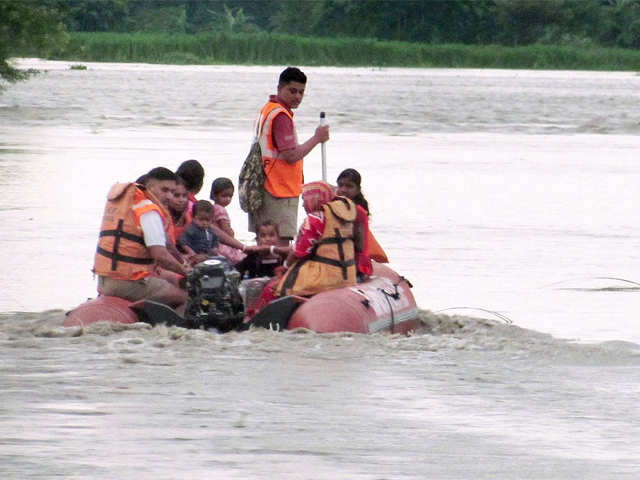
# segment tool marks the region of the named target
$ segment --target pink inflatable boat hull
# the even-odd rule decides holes
[[[398,333],[408,333],[416,329],[420,324],[419,312],[407,281],[389,268],[383,265],[374,263],[374,275],[367,281],[352,287],[331,290],[316,295],[305,301],[295,310],[288,323],[287,329],[304,328],[320,333],[340,332],[371,333],[381,332]],[[141,321],[132,307],[138,305],[117,297],[100,296],[84,303],[67,313],[63,326],[83,326],[102,321],[120,323],[135,323]]]

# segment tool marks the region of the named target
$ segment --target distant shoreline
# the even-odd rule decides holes
[[[244,34],[211,33],[194,35],[180,34],[122,33],[79,33],[70,33],[70,40],[66,46],[47,57],[54,60],[109,62],[132,62],[193,65],[235,64],[242,65],[273,65],[296,64],[310,66],[452,68],[490,68],[513,69],[625,71],[640,71],[640,50],[583,46],[535,45],[519,47],[507,47],[495,45],[425,44],[398,42],[384,42],[371,39],[345,38],[315,38],[263,33]],[[40,52],[27,52],[34,55]]]

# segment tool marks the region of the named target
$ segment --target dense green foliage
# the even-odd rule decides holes
[[[0,76],[13,81],[21,76],[5,61],[12,55],[33,55],[72,59],[193,63],[282,63],[345,65],[447,66],[554,68],[637,69],[636,49],[640,47],[640,0],[0,0]]]
[[[316,37],[349,37],[425,43],[497,44],[509,46],[537,43],[550,44],[596,45],[629,48],[640,47],[640,0],[315,0],[311,1],[299,0],[40,0],[40,4],[59,10],[69,31],[94,31],[192,33],[202,32],[253,33],[258,31]]]
[[[58,58],[91,61],[142,62],[180,64],[286,64],[313,65],[427,67],[582,69],[607,70],[640,70],[640,51],[626,49],[596,48],[587,49],[571,46],[532,45],[517,47],[508,47],[492,45],[478,46],[455,44],[423,44],[403,42],[382,42],[370,39],[342,38],[333,39],[264,33],[232,34],[220,33],[178,34],[171,35],[148,33],[124,34],[98,33],[73,33],[65,51],[57,54]]]
[[[29,0],[20,1],[8,0],[0,0],[0,78],[9,81],[14,81],[24,78],[27,74],[12,67],[6,60],[17,51],[26,52],[41,52],[46,55],[53,48],[58,47],[66,41],[66,35],[64,27],[60,21],[58,12],[41,5],[37,2]]]

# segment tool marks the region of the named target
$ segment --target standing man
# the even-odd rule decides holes
[[[329,139],[329,125],[317,127],[313,136],[303,143],[298,145],[293,119],[293,110],[299,106],[303,98],[307,80],[306,75],[297,67],[287,67],[280,75],[276,95],[271,95],[267,103],[262,107],[258,121],[260,126],[259,142],[262,153],[262,161],[265,174],[265,193],[261,209],[249,214],[249,230],[257,233],[259,226],[268,219],[278,226],[281,245],[288,245],[297,232],[297,218],[298,204],[303,182],[303,158],[317,145]]]
[[[186,292],[165,280],[152,274],[156,265],[182,275],[186,273],[185,268],[167,250],[167,234],[171,226],[171,217],[162,204],[175,188],[175,174],[166,168],[159,167],[152,170],[144,176],[145,185],[134,183],[118,183],[112,186],[108,194],[101,227],[93,271],[98,277],[98,290],[100,294],[116,296],[132,301],[143,299],[155,300],[175,308],[181,307],[187,300]]]

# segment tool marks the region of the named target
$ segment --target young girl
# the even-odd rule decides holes
[[[179,238],[185,227],[192,221],[192,217],[190,209],[187,208],[189,200],[188,193],[186,187],[186,182],[181,177],[177,177],[176,184],[176,189],[174,190],[173,197],[170,198],[168,207],[172,217],[176,239]]]
[[[215,179],[212,183],[210,197],[214,202],[214,221],[217,227],[230,237],[235,239],[235,235],[230,222],[230,218],[225,207],[230,204],[234,193],[234,187],[231,180],[225,177],[221,177]],[[220,244],[219,249],[219,253],[228,259],[234,265],[243,260],[246,256],[242,250],[224,244]]]
[[[197,160],[191,159],[181,163],[176,172],[176,175],[184,180],[188,198],[188,211],[192,212],[193,204],[197,201],[195,196],[199,193],[203,185],[205,172],[203,167]]]
[[[364,279],[372,274],[372,269],[371,258],[380,263],[388,263],[387,256],[371,233],[368,227],[369,206],[361,190],[361,175],[354,169],[349,168],[341,172],[337,179],[337,194],[349,198],[357,205],[356,229],[356,241],[357,247],[356,264],[360,279]]]

